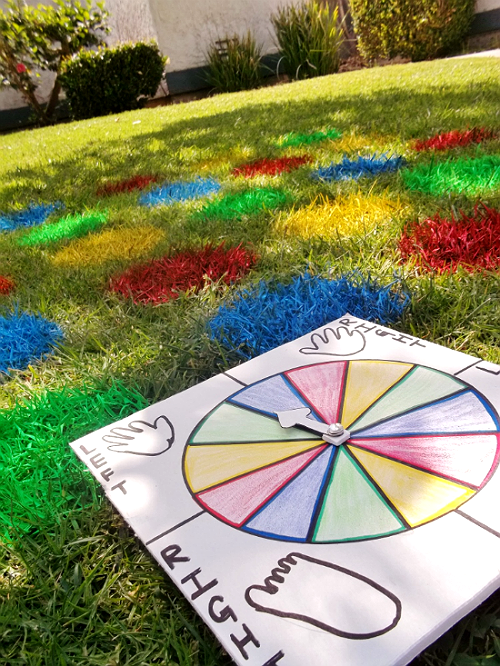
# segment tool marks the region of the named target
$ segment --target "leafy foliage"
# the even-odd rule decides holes
[[[140,108],[148,97],[155,94],[161,81],[167,60],[160,52],[157,43],[153,42],[143,42],[123,44],[113,48],[101,48],[97,51],[84,52],[65,62],[62,68],[61,80],[68,102],[71,115],[77,119],[99,116]]]
[[[404,56],[418,61],[446,54],[459,44],[467,34],[473,19],[475,0],[398,0],[351,0],[351,9],[360,52],[367,59],[382,57]]]
[[[92,8],[92,0],[70,0],[55,0],[54,5],[33,7],[13,0],[8,0],[6,11],[0,11],[0,69],[1,85],[8,86],[21,93],[41,124],[47,124],[54,114],[61,88],[59,74],[64,60],[88,47],[103,44],[102,36],[109,31],[106,25],[108,14],[104,9],[103,3],[97,3],[96,7]],[[48,104],[45,106],[37,97],[37,79],[40,75],[38,70],[55,72],[56,76]]]
[[[207,54],[208,66],[207,79],[209,84],[218,92],[231,92],[256,88],[262,84],[261,57],[260,48],[256,43],[250,31],[243,38],[236,35],[217,41],[210,46]]]
[[[286,73],[293,79],[304,79],[338,72],[340,62],[339,51],[344,39],[343,29],[339,19],[338,6],[332,11],[327,3],[321,0],[308,0],[304,4],[285,6],[278,9],[270,18],[275,30],[281,57]]]

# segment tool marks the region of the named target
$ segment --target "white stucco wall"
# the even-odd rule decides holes
[[[157,39],[157,34],[149,6],[149,0],[106,0],[105,7],[110,14],[109,25],[112,31],[106,40],[110,45],[121,42],[153,39]]]
[[[287,0],[106,0],[106,7],[110,14],[110,26],[112,31],[108,39],[109,44],[125,41],[156,38],[162,52],[171,58],[167,70],[174,72],[204,65],[209,45],[216,40],[236,34],[243,35],[250,29],[265,54],[277,51],[269,16]],[[0,110],[17,108],[25,106],[24,99],[16,92],[5,88],[0,90]],[[40,80],[39,95],[42,101],[47,99],[50,93],[53,76],[45,73]],[[500,8],[500,0],[477,0],[475,9],[478,13]],[[29,4],[39,4],[41,0],[24,0]],[[6,0],[0,0],[0,8],[5,8]],[[47,4],[51,0],[42,0]]]
[[[475,9],[477,13],[488,11],[495,9],[500,9],[500,0],[477,0]]]
[[[237,34],[241,36],[251,29],[256,40],[263,48],[263,53],[270,53],[276,51],[272,36],[272,31],[269,18],[278,6],[285,4],[280,0],[150,0],[151,11],[158,35],[158,43],[163,53],[169,56],[170,62],[167,71],[178,71],[203,65],[206,61],[205,55],[209,46],[213,41]]]

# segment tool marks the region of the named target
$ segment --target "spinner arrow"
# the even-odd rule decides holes
[[[349,439],[350,433],[343,428],[342,424],[336,423],[328,425],[312,419],[308,418],[311,413],[311,409],[305,408],[277,412],[277,416],[280,424],[283,428],[297,427],[302,427],[312,432],[318,433],[327,442],[338,446]]]
[[[374,538],[409,530],[445,515],[471,498],[485,483],[498,458],[498,420],[484,397],[456,377],[412,363],[374,360],[352,360],[321,363],[290,370],[260,381],[235,393],[206,418],[189,442],[185,456],[185,475],[195,499],[209,512],[230,525],[264,537],[313,543],[328,543]]]

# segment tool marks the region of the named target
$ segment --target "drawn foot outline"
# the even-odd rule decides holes
[[[360,640],[373,638],[384,634],[392,630],[398,623],[401,617],[402,607],[401,601],[391,592],[366,576],[327,561],[317,559],[298,552],[293,552],[278,560],[278,567],[271,570],[271,575],[265,578],[264,585],[250,585],[245,592],[245,601],[257,611],[271,614],[279,617],[297,620],[311,625],[334,635],[347,639]],[[354,614],[364,606],[369,606],[380,595],[386,598],[383,602],[386,618],[381,621],[387,623],[383,626],[369,631],[351,631],[336,627],[329,623],[311,615],[307,615],[290,610],[280,609],[278,599],[275,607],[264,605],[266,599],[264,595],[273,596],[279,594],[285,587],[287,583],[287,578],[296,566],[303,567],[303,563],[329,569],[339,574],[348,576],[354,579],[357,590],[366,587],[367,597],[364,601],[355,593],[344,599],[337,597],[338,589],[333,589],[331,601],[350,605]],[[306,586],[301,589],[291,591],[294,595],[294,602],[307,604],[312,595]],[[325,587],[320,597],[315,598],[311,604],[318,615],[325,613],[325,604],[320,602],[325,599]]]

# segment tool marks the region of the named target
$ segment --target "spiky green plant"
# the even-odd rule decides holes
[[[249,30],[246,35],[242,37],[234,35],[212,43],[207,54],[208,67],[207,78],[210,85],[218,92],[233,92],[256,88],[262,84],[261,59],[261,50]]]
[[[338,6],[332,10],[328,3],[322,0],[307,0],[304,4],[280,7],[271,17],[280,51],[280,60],[287,74],[293,79],[303,79],[335,73],[338,71],[340,63],[340,48],[344,40],[343,26],[339,19]]]

